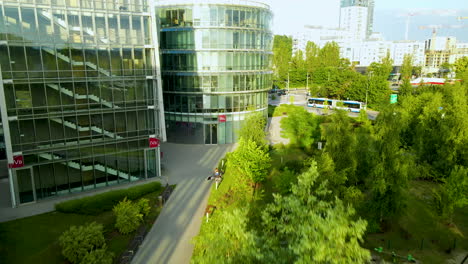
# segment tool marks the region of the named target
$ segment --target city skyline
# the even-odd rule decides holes
[[[458,16],[468,16],[468,4],[460,0],[450,0],[442,2],[432,1],[405,1],[399,0],[390,2],[381,0],[375,0],[374,32],[380,32],[388,40],[404,40],[406,18],[405,14],[411,13],[416,15],[411,17],[409,30],[410,34],[410,39],[415,40],[422,41],[431,37],[431,32],[426,30],[419,30],[418,27],[425,25],[468,25],[468,20],[460,21],[456,20]],[[339,21],[340,0],[335,0],[324,2],[313,0],[308,1],[302,0],[281,1],[273,0],[265,0],[271,7],[274,13],[273,30],[275,34],[281,34],[291,35],[302,30],[304,25],[315,25],[327,27],[338,27]],[[454,36],[462,42],[468,42],[468,27],[455,29],[444,29],[440,30],[440,35],[447,36]],[[387,22],[392,20],[392,24]]]

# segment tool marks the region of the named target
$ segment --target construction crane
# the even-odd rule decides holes
[[[468,26],[468,25],[428,25],[424,26],[420,26],[419,29],[432,29],[434,35],[435,34],[436,34],[438,29],[445,28],[467,28]]]

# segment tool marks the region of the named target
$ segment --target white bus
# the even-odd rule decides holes
[[[344,101],[332,99],[324,98],[309,98],[307,104],[309,107],[320,108],[337,109],[341,109],[346,111],[358,113],[363,109],[364,109],[364,105],[362,102],[354,101],[350,101],[348,100]]]
[[[309,98],[308,101],[307,105],[310,107],[321,108],[327,108],[332,109],[333,105],[333,101],[332,99],[322,98]]]

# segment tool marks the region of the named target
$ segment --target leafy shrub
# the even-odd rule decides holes
[[[275,187],[280,194],[286,194],[290,193],[291,189],[291,185],[296,182],[295,181],[297,177],[295,172],[285,167],[283,171],[280,173],[275,173],[273,180]]]
[[[113,211],[116,216],[116,222],[115,226],[119,231],[119,232],[123,234],[127,234],[132,232],[136,230],[142,221],[143,217],[143,213],[141,215],[139,206],[135,206],[132,202],[125,197],[122,201],[113,208]]]
[[[84,257],[80,263],[83,264],[112,264],[114,254],[111,252],[107,252],[105,247],[101,249],[99,249],[93,250],[87,253]]]
[[[145,198],[142,198],[138,200],[136,204],[139,209],[140,213],[144,215],[142,216],[147,216],[150,212],[151,208],[149,204],[149,200]]]
[[[55,209],[60,212],[65,213],[71,213],[91,215],[96,215],[106,211],[110,211],[117,203],[127,197],[132,200],[135,200],[149,193],[157,191],[161,189],[161,185],[158,181],[146,184],[137,186],[126,189],[110,191],[100,194],[96,195],[68,201],[56,204]]]
[[[71,226],[69,230],[65,231],[59,238],[59,243],[62,248],[62,253],[64,257],[68,260],[73,263],[79,263],[85,256],[89,252],[95,249],[99,249],[105,245],[105,240],[103,234],[103,225],[93,222],[85,226]]]

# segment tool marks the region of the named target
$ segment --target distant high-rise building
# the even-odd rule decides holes
[[[340,19],[340,27],[354,32],[355,38],[368,38],[372,34],[373,30],[373,22],[374,4],[374,0],[341,0]]]

